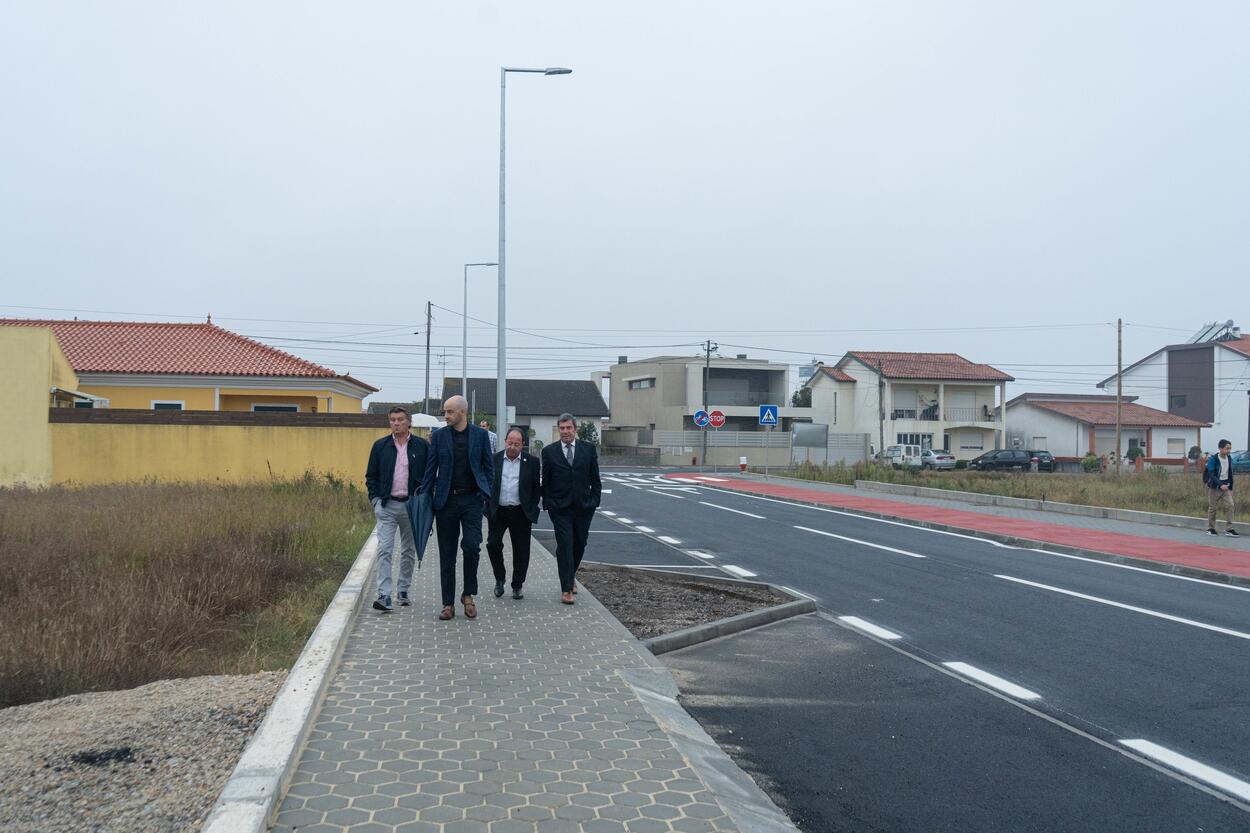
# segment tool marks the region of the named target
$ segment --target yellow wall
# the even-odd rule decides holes
[[[145,480],[242,482],[267,479],[272,476],[297,477],[306,471],[329,472],[362,485],[371,443],[386,434],[386,428],[263,426],[178,425],[55,423],[51,424],[51,483],[82,485]],[[428,437],[425,429],[413,432]]]
[[[0,429],[0,486],[26,485],[33,486],[45,485],[50,481],[52,468],[52,450],[48,419],[52,386],[76,390],[77,380],[49,328],[0,327]]]
[[[253,404],[265,404],[298,405],[301,413],[324,412],[324,406],[318,407],[318,400],[316,396],[282,395],[227,395],[223,393],[220,400],[220,410],[225,411],[238,411],[251,412]]]
[[[214,388],[178,387],[145,387],[86,385],[81,388],[82,392],[109,399],[109,407],[117,409],[139,409],[150,410],[152,400],[184,401],[184,410],[214,410]]]

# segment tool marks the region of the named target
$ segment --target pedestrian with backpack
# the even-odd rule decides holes
[[[1234,529],[1233,472],[1230,441],[1222,438],[1218,444],[1218,453],[1209,457],[1204,473],[1204,482],[1208,489],[1208,535],[1217,535],[1216,524],[1217,513],[1222,509],[1225,514],[1226,536],[1239,537],[1239,533]]]

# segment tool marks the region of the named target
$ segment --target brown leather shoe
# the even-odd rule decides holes
[[[477,610],[472,596],[464,595],[461,600],[466,618],[471,619],[475,619],[477,615]]]
[[[562,594],[561,601],[563,604],[570,605],[574,604],[575,600],[572,592],[566,592]]]
[[[443,607],[441,612],[438,617],[439,620],[444,621],[450,620],[455,617],[454,607],[449,605]]]

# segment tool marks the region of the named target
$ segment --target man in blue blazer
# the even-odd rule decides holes
[[[458,395],[447,399],[442,408],[446,425],[432,433],[430,451],[421,490],[431,493],[439,546],[442,610],[438,618],[445,621],[453,618],[456,576],[456,550],[458,542],[463,554],[463,588],[460,598],[466,618],[476,618],[477,612],[473,598],[478,592],[478,569],[482,539],[482,522],[484,506],[489,499],[495,474],[488,432],[469,423],[467,400]]]

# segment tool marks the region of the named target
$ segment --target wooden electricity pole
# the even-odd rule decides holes
[[[1122,403],[1122,319],[1117,318],[1117,371],[1116,402],[1115,447],[1115,456],[1116,476],[1119,477],[1122,466],[1121,461]]]
[[[425,368],[425,391],[421,410],[424,414],[428,406],[430,391],[430,338],[432,319],[432,307],[431,302],[427,301],[426,333]]]

